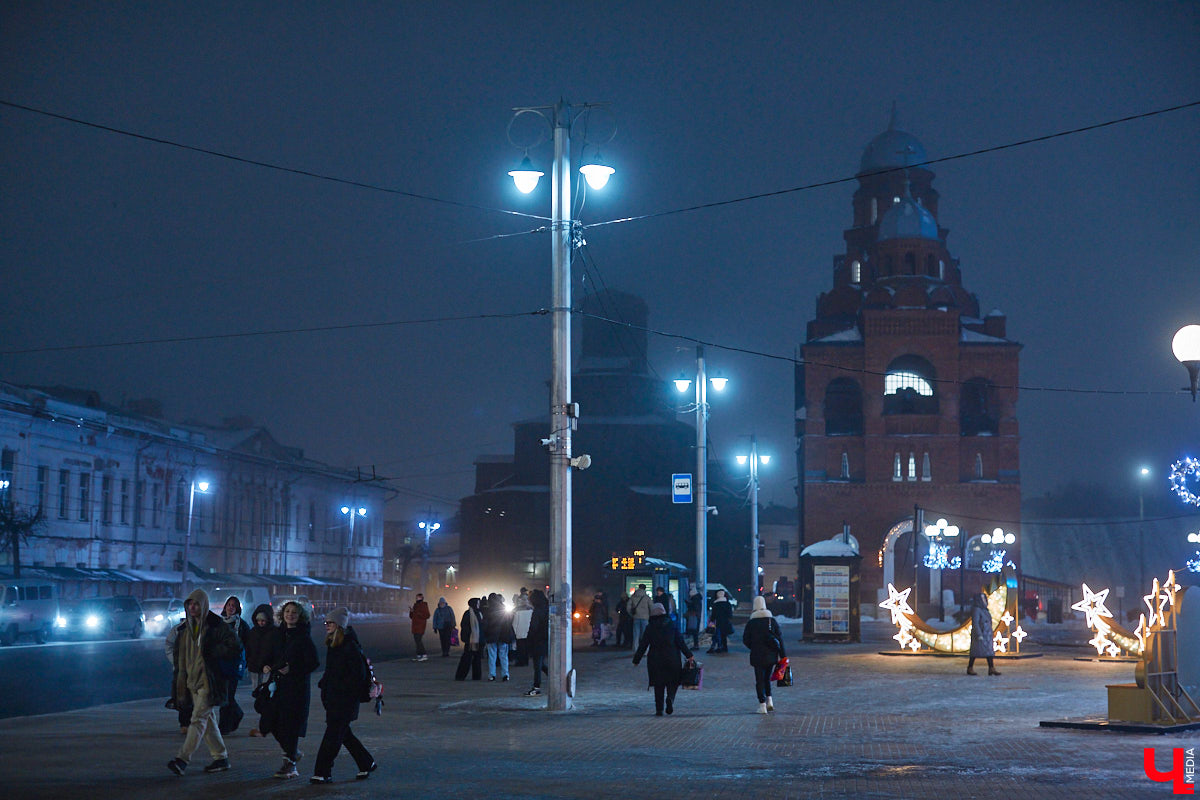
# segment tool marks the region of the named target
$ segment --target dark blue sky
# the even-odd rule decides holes
[[[520,197],[505,174],[521,156],[505,139],[511,107],[567,100],[609,102],[619,130],[603,154],[619,170],[608,190],[588,195],[584,222],[670,210],[854,175],[865,143],[886,127],[891,102],[934,159],[1200,99],[1200,4],[1167,2],[728,4],[377,3],[20,4],[0,8],[0,99],[249,159],[491,208],[549,214],[549,188]],[[529,221],[264,169],[0,107],[0,340],[4,349],[533,310],[550,304],[549,245],[545,234],[476,241],[530,228]],[[1168,349],[1173,331],[1200,318],[1200,109],[1193,109],[936,166],[941,223],[984,312],[1000,307],[1020,343],[1023,386],[1163,392],[1180,388],[1186,376]],[[173,417],[207,420],[245,413],[314,457],[341,465],[374,465],[408,489],[452,500],[470,491],[474,456],[510,450],[512,421],[545,414],[550,342],[547,318],[474,321],[0,357],[0,380],[95,387],[110,401],[157,395]],[[787,357],[800,344],[850,220],[851,183],[706,210],[596,228],[586,238],[606,285],[644,296],[655,328]],[[1142,461],[1162,472],[1173,457],[1197,450],[1197,407],[1181,396],[1024,392],[1019,405],[1024,491],[1036,495],[1074,476],[1128,489]],[[763,476],[763,501],[793,503],[792,375],[789,363],[710,349],[710,363],[734,379],[735,390],[714,405],[709,429],[718,454],[733,457],[741,434],[755,433],[780,470]],[[691,366],[691,346],[652,336],[653,365],[666,379]],[[389,514],[398,518],[429,503],[446,515],[451,505],[403,494]],[[548,166],[548,146],[530,154]]]

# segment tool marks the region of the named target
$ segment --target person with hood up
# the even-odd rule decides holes
[[[615,647],[624,649],[632,647],[632,620],[629,615],[628,608],[629,595],[623,591],[617,602],[614,613],[616,633]]]
[[[635,647],[639,645],[648,624],[652,602],[645,590],[645,584],[639,584],[636,590],[630,597],[627,604],[628,613],[632,620],[632,637],[631,646]]]
[[[270,672],[269,661],[275,633],[273,614],[270,604],[264,603],[255,608],[252,616],[253,624],[246,634],[244,644],[246,652],[247,673],[251,679],[251,690],[256,689],[267,680]],[[250,737],[263,736],[260,726],[252,728],[249,733]]]
[[[432,628],[438,634],[442,653],[442,657],[448,657],[451,649],[451,638],[455,623],[455,617],[453,609],[448,604],[444,597],[439,597],[437,606],[433,613],[432,620]]]
[[[479,598],[471,597],[468,601],[468,608],[464,613],[460,623],[460,639],[464,648],[455,675],[455,680],[464,681],[469,670],[472,674],[473,680],[481,680],[483,643],[482,638],[482,619],[479,609]]]
[[[213,759],[204,772],[218,772],[230,769],[226,747],[218,728],[217,712],[226,699],[228,684],[220,663],[240,658],[241,644],[231,627],[222,621],[221,617],[211,611],[207,593],[197,588],[185,600],[185,619],[177,628],[174,646],[172,698],[177,707],[190,706],[191,714],[186,736],[175,757],[167,765],[169,770],[177,775],[183,776],[193,754],[202,741],[207,745]]]
[[[236,677],[229,677],[227,698],[219,713],[219,729],[222,735],[228,735],[235,731],[240,724],[244,714],[236,700],[236,692],[241,679]],[[222,619],[233,629],[244,649],[246,644],[249,628],[242,616],[242,606],[239,598],[235,596],[229,596],[223,605]]]
[[[712,605],[710,617],[714,625],[714,633],[712,643],[707,653],[723,653],[728,652],[728,637],[734,633],[734,628],[732,622],[733,609],[723,590],[717,590],[715,598]]]
[[[690,588],[685,607],[685,633],[691,636],[693,641],[692,647],[698,649],[699,639],[700,623],[703,605],[703,600],[698,590],[694,586]]]
[[[327,654],[324,674],[318,683],[322,702],[326,710],[326,729],[317,754],[311,783],[330,783],[333,763],[344,745],[358,767],[357,780],[367,779],[376,768],[376,763],[367,749],[350,729],[350,724],[358,718],[361,690],[369,675],[361,647],[354,629],[349,626],[350,611],[343,606],[328,613],[325,620]]]
[[[771,693],[771,675],[776,665],[786,654],[779,625],[767,608],[765,598],[760,595],[753,598],[752,613],[744,628],[742,640],[750,652],[749,659],[755,675],[755,685],[758,701],[757,713],[764,714],[774,711]]]
[[[650,611],[650,621],[633,657],[636,666],[646,654],[649,685],[654,688],[656,716],[662,716],[664,712],[669,715],[673,713],[676,694],[680,684],[682,671],[681,654],[691,660],[693,656],[682,635],[671,621],[662,604],[654,603]]]
[[[305,605],[292,601],[284,603],[280,613],[281,625],[277,628],[268,665],[277,678],[274,699],[276,715],[271,732],[282,749],[283,764],[273,777],[284,779],[298,777],[296,766],[302,755],[297,742],[306,735],[311,693],[310,675],[319,667],[318,654],[311,638],[310,613]]]
[[[994,651],[993,628],[991,615],[987,607],[987,597],[982,589],[970,599],[971,609],[971,641],[967,671],[967,675],[976,675],[974,664],[976,658],[981,657],[986,659],[988,666],[988,675],[997,676],[1001,674],[994,666]]]
[[[542,675],[547,670],[546,663],[548,655],[549,624],[548,601],[543,591],[535,588],[529,596],[532,607],[526,644],[527,651],[533,664],[533,687],[525,694],[536,697],[542,693],[540,687]]]
[[[423,636],[426,630],[426,624],[431,615],[423,593],[417,593],[413,604],[410,608],[409,616],[411,621],[410,629],[414,639],[416,651],[413,661],[423,662],[429,659],[423,641]]]
[[[506,682],[509,680],[509,664],[508,651],[515,638],[511,617],[506,608],[501,595],[492,592],[487,599],[487,606],[482,612],[484,638],[488,663],[489,681],[495,681],[497,663],[499,663],[502,680]]]

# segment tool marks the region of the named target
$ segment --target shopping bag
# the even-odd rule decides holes
[[[784,671],[782,675],[776,682],[777,687],[791,687],[793,684],[792,671],[789,665]]]
[[[681,674],[681,687],[687,689],[700,690],[702,683],[702,677],[703,665],[690,658],[683,668]]]
[[[458,632],[458,628],[454,627],[451,631],[450,638],[450,644],[452,647],[456,647],[460,644]]]
[[[788,658],[785,656],[780,658],[775,666],[770,678],[770,680],[777,681],[781,680],[789,666]]]

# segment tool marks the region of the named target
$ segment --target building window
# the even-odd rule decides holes
[[[944,280],[945,278],[944,261],[939,259],[938,264],[938,278]]]
[[[112,476],[104,475],[101,480],[101,520],[103,524],[110,525],[112,521]]]
[[[938,414],[938,399],[934,389],[936,374],[931,363],[922,357],[913,355],[905,355],[894,359],[887,368],[884,381],[884,414]]]
[[[840,477],[847,480],[850,476],[849,460],[848,455],[844,450],[841,455],[841,464]]]
[[[790,542],[787,540],[781,540],[779,543],[779,558],[784,559],[789,558],[790,552]]]
[[[119,519],[121,524],[125,525],[129,523],[129,518],[128,514],[129,508],[129,480],[126,478],[122,478],[120,484]]]
[[[161,517],[164,501],[164,494],[165,482],[154,482],[152,487],[151,510],[151,526],[155,528],[161,527]]]
[[[872,197],[870,201],[870,224],[874,224],[877,220],[878,216],[878,203],[877,198]]]
[[[5,448],[0,453],[0,486],[4,486],[0,491],[0,497],[9,497],[13,492],[13,481],[15,469],[16,450]]]
[[[182,532],[187,530],[188,505],[187,494],[188,494],[186,482],[181,478],[176,484],[175,507],[175,527],[177,531]]]
[[[925,452],[923,455],[922,459],[921,480],[926,482],[931,481],[931,463],[929,453]]]
[[[857,284],[861,283],[861,263],[858,259],[851,262],[850,279],[851,283]]]
[[[911,389],[917,394],[923,396],[933,396],[932,385],[922,376],[914,372],[899,371],[890,373],[885,376],[885,395],[894,395],[905,389]]]
[[[78,519],[81,521],[90,521],[90,473],[81,473],[79,481],[79,500]]]
[[[47,466],[42,465],[37,467],[36,474],[36,506],[38,511],[43,511],[46,507],[48,488],[48,476],[49,470]]]
[[[893,479],[895,481],[902,481],[902,475],[901,456],[899,452],[896,452],[894,456]]]
[[[916,468],[916,461],[914,453],[910,452],[908,458],[908,481],[915,481],[917,477]]]
[[[70,474],[69,470],[59,470],[59,479],[58,516],[61,519],[67,519],[69,512],[69,504]]]
[[[144,517],[143,511],[145,500],[145,481],[135,478],[134,505],[133,512],[134,526],[141,526]]]
[[[975,458],[975,478],[980,479],[984,478],[983,461],[980,453],[976,453]]]
[[[826,389],[824,403],[825,431],[827,436],[844,435],[862,435],[864,426],[862,390],[855,380],[848,378],[836,378],[829,383]]]

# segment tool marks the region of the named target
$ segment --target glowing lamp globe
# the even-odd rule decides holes
[[[678,392],[683,393],[689,389],[691,384],[691,380],[681,377],[674,380],[674,384]]]
[[[1200,373],[1200,325],[1187,325],[1178,330],[1172,339],[1172,351],[1176,358],[1187,368],[1190,379],[1190,390],[1194,403],[1197,395],[1197,384]]]
[[[532,164],[527,154],[516,169],[508,172],[508,175],[513,178],[517,189],[521,192],[527,194],[534,190],[544,173],[535,169]]]
[[[717,376],[710,378],[711,384],[715,390],[719,392],[725,389],[729,379],[724,377]]]
[[[206,492],[209,490],[210,484],[208,481],[202,481],[197,482],[196,487],[198,491],[202,492]]]
[[[761,465],[768,465],[770,461],[771,457],[770,455],[760,455],[759,458]]]
[[[748,456],[742,455],[737,455],[736,458],[738,465],[743,466],[748,462]]]
[[[604,187],[615,170],[611,167],[598,163],[582,165],[579,171],[583,174],[588,184],[592,189],[599,190]]]

